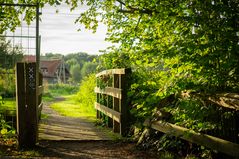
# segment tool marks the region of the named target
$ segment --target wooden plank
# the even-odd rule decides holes
[[[106,107],[106,106],[99,104],[100,103],[95,103],[95,110],[96,108],[99,112],[100,111],[114,120],[118,122],[120,122],[121,118],[121,113],[118,112]]]
[[[96,77],[99,77],[105,75],[120,74],[125,74],[127,71],[128,70],[124,68],[122,69],[113,69],[105,70],[97,74],[96,73]]]
[[[118,98],[113,97],[113,110],[117,111],[118,113],[119,111],[119,107],[120,99]],[[119,88],[119,76],[118,74],[114,74],[113,77],[113,87],[115,88]],[[120,133],[120,125],[117,121],[113,120],[113,132],[118,133]]]
[[[41,102],[41,103],[38,107],[38,113],[40,111],[41,113],[43,106],[43,102]]]
[[[122,89],[110,87],[106,87],[105,89],[100,89],[99,87],[95,87],[95,91],[94,89],[95,93],[97,93],[104,94],[112,96],[116,98],[117,98],[121,99],[122,97]]]
[[[231,143],[233,142],[228,141],[212,136],[195,132],[186,128],[181,127],[170,123],[166,122],[159,121],[151,122],[148,120],[147,119],[144,123],[144,126],[148,126],[154,129],[174,136],[179,137],[190,142],[205,146],[214,150],[217,150],[224,153],[232,156],[239,157],[239,144]]]
[[[42,94],[43,94],[44,90],[44,86],[42,85],[40,86],[38,86],[38,96]]]
[[[26,126],[26,122],[27,118],[25,114],[26,114],[26,105],[25,100],[26,102],[25,81],[25,64],[23,63],[17,63],[16,68],[16,101],[17,127],[18,141],[19,147],[20,147],[26,143],[27,137],[25,133]]]
[[[239,94],[237,93],[219,93],[221,94],[216,94],[216,96],[221,97],[226,97],[234,99],[238,99],[239,101]]]
[[[38,102],[37,90],[38,86],[37,84],[37,80],[36,63],[27,63],[25,64],[26,74],[26,102],[27,110],[25,115],[27,116],[26,126],[27,126],[25,131],[26,131],[27,136],[28,136],[26,147],[34,147],[37,141],[38,131],[38,110],[37,112],[38,106]]]
[[[119,75],[119,88],[123,89],[122,90],[122,98],[123,99],[119,100],[119,112],[123,115],[121,116],[120,129],[120,133],[122,136],[126,136],[129,131],[129,126],[130,128],[129,123],[130,125],[129,120],[129,109],[128,105],[129,105],[127,96],[127,92],[129,87],[128,82],[129,82],[128,80],[129,74],[124,74],[126,75]]]
[[[38,110],[37,108],[38,114],[37,112],[38,119],[38,123],[40,119],[41,121],[41,112],[43,108],[43,102],[41,102],[38,106]]]
[[[210,97],[207,99],[213,103],[217,104],[219,106],[227,108],[233,109],[237,111],[239,110],[239,100],[235,99],[231,99],[226,97],[215,97],[217,98],[213,97]]]

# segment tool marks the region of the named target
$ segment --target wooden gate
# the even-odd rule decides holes
[[[41,73],[37,73],[36,68],[36,63],[17,63],[16,70],[16,87],[17,99],[16,97],[17,103],[16,109],[17,111],[17,128],[19,147],[31,147],[35,146],[36,143],[38,138],[38,124],[39,122],[42,105],[41,95],[43,91],[42,81],[42,77]]]

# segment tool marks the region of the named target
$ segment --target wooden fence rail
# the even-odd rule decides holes
[[[36,63],[17,63],[16,71],[16,75],[17,105],[17,127],[18,139],[19,147],[31,147],[35,146],[36,143],[38,138],[38,123],[40,118],[42,106],[42,95],[43,91],[42,80],[42,74],[38,72],[35,71],[37,71],[36,67]]]
[[[115,132],[119,132],[122,136],[126,136],[129,125],[128,119],[129,117],[129,110],[127,96],[127,91],[129,84],[127,79],[128,79],[131,73],[131,69],[113,69],[109,70],[106,70],[101,72],[96,75],[97,79],[97,87],[95,88],[95,92],[97,95],[97,102],[95,103],[95,107],[97,111],[97,118],[105,118],[106,115],[108,119],[107,123],[108,127],[113,127],[113,131]],[[101,84],[104,84],[103,89]]]
[[[218,150],[218,151],[222,152],[231,156],[239,157],[239,144],[233,143],[229,141],[224,140],[210,135],[198,133],[183,127],[178,126],[164,121],[157,121],[151,122],[148,120],[147,119],[144,123],[144,126],[146,126],[156,130],[160,131],[164,133],[178,137],[188,141],[194,143],[210,148],[214,150]]]

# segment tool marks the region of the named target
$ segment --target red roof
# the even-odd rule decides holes
[[[40,61],[40,68],[43,70],[43,69],[47,69],[47,72],[45,72],[43,71],[43,76],[53,77],[57,76],[54,74],[56,73],[58,68],[61,64],[61,60],[51,60],[49,61]]]
[[[41,60],[40,63],[40,67],[42,71],[43,75],[43,77],[56,77],[56,73],[59,66],[60,67],[62,61],[58,59],[54,60],[43,60],[45,61]],[[23,59],[24,62],[35,62],[36,60],[36,56],[34,55],[25,55]]]
[[[36,56],[34,55],[25,55],[23,59],[24,62],[36,62]]]

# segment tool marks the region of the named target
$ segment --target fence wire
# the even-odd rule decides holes
[[[0,119],[4,119],[5,121],[10,122],[12,126],[15,126],[16,120],[16,92],[15,66],[17,62],[32,62],[36,61],[36,28],[34,20],[30,26],[24,20],[24,15],[20,15],[19,20],[20,18],[21,24],[13,31],[9,30],[5,30],[0,36]],[[0,4],[0,13],[4,6],[5,7],[10,7],[6,6]],[[22,6],[11,6],[17,9]],[[3,17],[0,22],[4,20]]]

